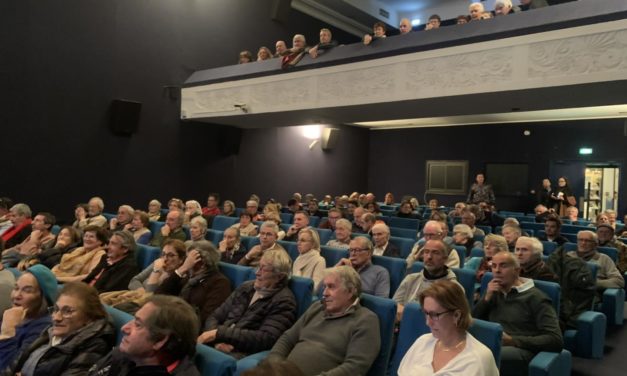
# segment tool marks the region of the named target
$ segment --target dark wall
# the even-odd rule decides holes
[[[488,163],[526,163],[529,167],[529,191],[538,188],[543,178],[549,177],[556,187],[557,176],[568,170],[571,181],[582,183],[574,188],[578,197],[583,195],[583,170],[586,163],[615,162],[624,168],[627,138],[624,134],[624,121],[619,120],[580,121],[548,123],[468,126],[382,131],[372,131],[370,139],[370,159],[368,177],[368,188],[381,198],[390,189],[397,197],[407,194],[415,194],[422,200],[425,190],[425,161],[430,160],[469,160],[469,185],[477,173],[484,170]],[[502,209],[532,211],[535,195],[505,196],[497,193],[497,206]],[[623,214],[627,208],[627,181],[626,172],[621,170],[619,209]],[[427,199],[436,198],[445,205],[451,205],[460,200],[465,200],[465,196],[428,195]],[[594,148],[594,154],[590,156],[578,155],[579,148],[585,146]],[[524,136],[524,130],[530,130],[531,136]]]
[[[366,160],[347,174],[340,174],[338,169],[350,162],[352,147],[343,136],[344,149],[324,154],[318,149],[311,152],[288,139],[291,131],[286,129],[263,129],[243,132],[240,156],[222,157],[219,152],[220,134],[211,125],[181,124],[179,120],[179,99],[172,100],[164,86],[181,84],[194,70],[234,63],[241,49],[255,50],[263,44],[272,48],[276,39],[290,40],[294,33],[304,33],[311,42],[317,40],[318,30],[327,25],[293,10],[287,23],[272,21],[270,13],[272,0],[208,1],[61,0],[53,2],[25,1],[3,3],[0,7],[0,20],[7,30],[0,38],[4,48],[0,72],[3,84],[0,148],[4,154],[0,183],[0,194],[28,203],[36,211],[48,210],[67,220],[75,203],[86,201],[92,195],[101,195],[107,204],[106,211],[114,211],[121,202],[144,208],[153,196],[165,201],[172,196],[205,201],[207,192],[217,190],[240,204],[251,192],[280,196],[296,190],[317,190],[303,183],[313,184],[317,173],[336,172],[337,185],[319,185],[318,190],[366,188]],[[108,111],[111,100],[121,98],[143,102],[138,132],[130,138],[115,136],[108,130]],[[334,37],[344,43],[353,43],[356,39],[334,29]],[[368,132],[363,130],[346,130],[366,145]]]

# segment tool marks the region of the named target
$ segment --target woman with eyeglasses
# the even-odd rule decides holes
[[[11,293],[12,307],[3,312],[0,335],[0,370],[3,370],[13,362],[21,352],[28,348],[31,344],[51,322],[48,312],[48,307],[54,304],[57,294],[57,282],[55,277],[49,269],[39,264],[30,267],[18,278]]]
[[[495,376],[499,374],[492,352],[484,345],[472,336],[467,330],[471,323],[470,309],[463,290],[459,284],[443,279],[432,284],[420,294],[419,300],[431,333],[425,334],[417,339],[402,359],[398,372],[399,376],[419,375],[423,376],[432,375]]]
[[[52,325],[39,336],[18,358],[9,369],[5,370],[3,375],[39,376],[73,375],[86,374],[89,368],[103,356],[109,352],[115,341],[115,332],[99,299],[97,290],[93,287],[81,282],[72,282],[64,285],[54,306],[48,308],[52,319]]]

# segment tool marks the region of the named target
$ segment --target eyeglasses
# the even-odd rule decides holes
[[[449,310],[441,312],[428,312],[423,310],[424,315],[427,317],[428,317],[433,321],[439,321],[440,317],[445,314],[453,312],[452,310]]]
[[[260,232],[259,236],[260,235],[262,237],[270,237],[276,235],[272,232]]]
[[[162,252],[161,255],[161,257],[170,258],[174,258],[178,256],[176,253],[172,253]]]
[[[423,233],[423,235],[425,238],[430,237],[439,236],[443,233]]]
[[[595,241],[591,239],[577,239],[577,242],[588,243],[595,243]]]
[[[56,305],[55,305],[51,307],[48,307],[48,313],[51,315],[55,314],[59,312],[60,312],[62,317],[66,319],[72,317],[73,313],[77,311],[77,309],[73,309],[69,307],[65,306],[62,308],[60,308]]]
[[[347,250],[350,252],[348,253],[357,253],[367,251],[370,249],[366,248],[351,248]]]

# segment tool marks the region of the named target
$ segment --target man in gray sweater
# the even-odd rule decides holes
[[[377,316],[358,302],[361,291],[361,281],[359,275],[351,266],[338,266],[327,270],[324,280],[323,300],[319,303],[314,303],[292,327],[280,337],[272,349],[268,359],[273,360],[287,359],[297,365],[305,375],[316,375],[323,373],[328,376],[337,375],[365,375],[377,356],[380,348],[379,323]]]

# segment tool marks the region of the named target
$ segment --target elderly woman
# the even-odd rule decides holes
[[[239,223],[236,223],[230,227],[235,228],[240,231],[241,236],[257,236],[257,227],[252,221],[251,214],[243,211],[240,215],[240,219]]]
[[[223,204],[222,215],[224,216],[235,217],[236,215],[236,207],[233,201],[227,200],[225,200]]]
[[[52,268],[59,263],[63,255],[73,250],[79,246],[81,241],[81,237],[79,232],[76,228],[69,226],[63,226],[57,236],[54,245],[50,248],[42,250],[39,254],[36,255],[40,263],[50,268]]]
[[[241,243],[241,239],[239,230],[235,228],[228,228],[224,231],[223,238],[219,243],[218,249],[221,255],[221,259],[220,261],[232,264],[236,264],[246,255],[247,251],[246,247]]]
[[[201,324],[228,298],[231,292],[230,281],[219,271],[218,264],[221,256],[210,242],[203,240],[191,244],[187,250],[187,255],[182,265],[177,268],[157,287],[155,294],[177,295],[189,303],[197,311]]]
[[[100,227],[93,226],[89,226],[84,229],[83,240],[83,246],[63,255],[58,265],[54,266],[52,271],[60,283],[81,281],[86,278],[93,269],[97,266],[105,252],[104,247],[108,242],[107,231]]]
[[[192,242],[204,240],[208,229],[208,225],[206,220],[201,216],[197,216],[192,219],[190,225],[190,237],[191,239],[185,242],[185,246],[189,246]]]
[[[291,268],[291,261],[288,254],[282,250],[269,250],[263,254],[254,281],[248,281],[239,286],[220,307],[216,309],[204,324],[204,331],[198,338],[198,343],[204,343],[210,345],[223,352],[228,353],[237,358],[262,351],[269,350],[283,333],[292,326],[296,319],[296,300],[288,285],[289,276]]]
[[[152,237],[152,234],[148,227],[150,223],[150,219],[148,213],[139,210],[135,210],[131,223],[125,226],[125,230],[127,230],[131,232],[137,244],[142,244],[147,245],[150,241]]]
[[[0,336],[0,369],[4,369],[15,361],[19,354],[27,349],[51,322],[48,312],[48,307],[54,304],[57,294],[57,285],[55,277],[44,265],[34,265],[28,269],[18,278],[11,294],[12,308],[6,310],[3,315]]]
[[[266,215],[266,221],[269,221],[274,222],[277,226],[280,226],[281,222],[281,218],[279,214],[277,213],[273,213],[273,212]],[[284,230],[283,230],[279,227],[279,230],[277,234],[277,240],[282,240],[285,238],[286,234]]]
[[[269,48],[263,46],[261,47],[260,47],[257,53],[257,61],[259,61],[268,60],[273,58],[273,55]]]
[[[492,257],[497,253],[503,251],[508,251],[508,245],[506,239],[502,236],[494,234],[488,234],[484,240],[484,257],[480,259],[479,264],[476,269],[476,278],[477,282],[481,282],[483,275],[487,272],[491,272],[492,266]],[[471,259],[469,262],[468,267],[473,268],[472,263],[476,262]]]
[[[327,266],[325,260],[320,254],[320,242],[318,232],[311,227],[307,227],[299,231],[298,238],[297,247],[299,255],[294,261],[292,269],[292,274],[296,276],[304,277],[312,279],[314,282],[314,291],[317,291],[319,285],[323,277],[323,272]]]
[[[474,241],[474,233],[467,224],[459,224],[454,226],[453,231],[453,237],[454,245],[462,246],[465,247],[465,258],[469,257],[473,248],[483,248],[483,244],[479,241]]]
[[[202,215],[202,207],[200,203],[198,201],[194,200],[190,200],[185,203],[184,218],[184,222],[185,226],[190,224],[192,219],[194,218]]]
[[[400,206],[396,215],[397,217],[404,218],[419,219],[419,216],[415,213],[414,212],[414,208],[410,201],[403,201]]]
[[[351,222],[346,219],[342,218],[336,221],[335,239],[329,240],[326,245],[332,247],[345,249],[349,248],[351,237],[352,226]]]
[[[388,192],[384,197],[384,204],[387,205],[394,205],[395,201],[394,195],[390,192]]]
[[[421,293],[419,300],[431,333],[423,335],[417,339],[404,356],[398,370],[398,376],[421,375],[434,375],[438,374],[472,376],[495,376],[499,374],[492,352],[484,345],[467,332],[472,320],[469,306],[462,288],[456,283],[446,280],[442,280],[434,283]]]
[[[75,374],[86,374],[90,367],[103,356],[108,353],[115,342],[115,332],[99,299],[97,291],[92,287],[86,284],[78,282],[64,284],[55,305],[51,307],[52,325],[39,336],[27,350],[22,353],[16,363],[2,375],[13,375],[17,373],[24,375],[36,375],[55,376]]]
[[[162,205],[160,201],[154,199],[149,202],[148,208],[148,212],[147,212],[150,221],[163,221],[164,219],[163,214],[162,216],[161,209]]]
[[[168,202],[168,211],[177,210],[184,212],[185,208],[185,206],[182,200],[178,198],[171,198]]]

